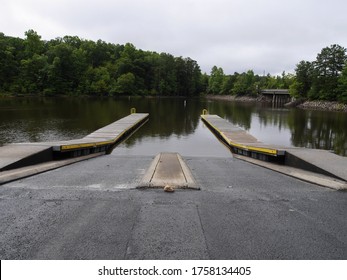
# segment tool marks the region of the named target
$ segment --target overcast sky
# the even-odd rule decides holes
[[[139,49],[170,53],[176,56],[190,57],[198,62],[204,72],[210,73],[212,66],[216,65],[223,68],[225,73],[242,72],[252,68],[257,74],[269,73],[277,74],[283,71],[293,72],[296,64],[302,60],[313,61],[322,48],[335,43],[347,48],[347,0],[202,0],[44,0],[1,0],[0,31],[9,36],[24,37],[24,32],[33,28],[45,41],[67,35],[75,35],[81,38],[121,44],[131,42]]]

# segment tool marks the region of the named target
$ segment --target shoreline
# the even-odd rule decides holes
[[[340,103],[336,101],[309,100],[301,102],[288,107],[295,108],[313,110],[332,111],[347,112],[347,104]],[[219,95],[218,95],[205,95],[205,98],[212,100],[220,100],[231,101],[256,103],[260,102],[266,104],[271,104],[271,100],[263,96],[252,96],[248,95],[244,96]]]
[[[210,95],[203,95],[206,99],[215,100],[233,101],[246,102],[254,102],[271,103],[271,100],[268,98],[264,96],[259,95],[259,96],[244,95],[244,96],[225,95],[212,95],[208,94]]]
[[[305,110],[319,110],[324,111],[347,112],[347,104],[340,103],[336,101],[310,100],[297,100],[292,102],[291,102],[284,105],[285,108],[297,108]],[[35,95],[14,95],[0,94],[0,99],[3,98],[126,98],[130,97],[139,98],[190,98],[183,96],[143,96],[139,95],[111,96],[96,96],[82,95],[78,96],[60,95],[51,96]],[[209,94],[207,95],[200,95],[200,97],[203,97],[209,100],[214,100],[231,101],[247,103],[253,103],[272,104],[272,99],[261,95],[256,96],[248,95],[241,96],[227,95],[213,95]]]
[[[326,111],[330,111],[347,112],[347,104],[340,103],[335,101],[318,101],[320,100],[313,101],[308,101],[310,100],[306,101],[295,107],[302,109],[319,110]]]

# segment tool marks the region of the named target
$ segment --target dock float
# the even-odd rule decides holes
[[[113,148],[127,137],[148,120],[150,114],[144,113],[133,113],[90,134],[80,139],[65,141],[50,142],[28,143],[22,143],[12,144],[0,147],[0,172],[37,164],[49,161],[85,156],[92,154],[109,153]]]
[[[261,142],[241,128],[236,126],[224,119],[216,115],[208,115],[206,114],[201,116],[201,118],[215,134],[218,137],[230,148],[233,153],[243,156],[249,157],[263,161],[279,163],[279,164],[320,174],[341,180],[345,182],[347,181],[347,157],[343,157],[335,154],[329,151],[316,149],[285,147],[280,147],[273,145],[269,145]]]
[[[73,157],[92,153],[103,152],[103,151],[108,152],[112,150],[112,148],[120,142],[145,122],[149,119],[149,114],[145,113],[135,113],[127,116],[117,121],[99,129],[81,139],[53,143],[53,150],[57,155],[61,155],[66,153],[70,153]]]
[[[281,147],[275,147],[261,142],[246,131],[239,127],[235,126],[226,120],[222,118],[217,115],[202,115],[201,117],[204,122],[211,128],[213,132],[225,142],[232,150],[235,153],[254,158],[264,160],[270,161],[274,160],[279,161],[284,159],[285,154],[285,150]]]

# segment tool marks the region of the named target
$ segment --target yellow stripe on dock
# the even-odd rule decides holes
[[[94,148],[106,145],[111,145],[116,141],[104,141],[102,142],[90,143],[78,144],[64,145],[60,146],[60,150],[63,151],[79,149],[90,148]]]

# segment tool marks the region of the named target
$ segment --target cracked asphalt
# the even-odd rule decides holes
[[[231,157],[183,157],[201,190],[178,190],[173,193],[167,193],[162,190],[149,189],[141,190],[135,189],[154,157],[150,156],[125,156],[112,154],[81,162],[0,186],[0,259],[243,259],[347,259],[347,192],[341,192],[313,185]]]

